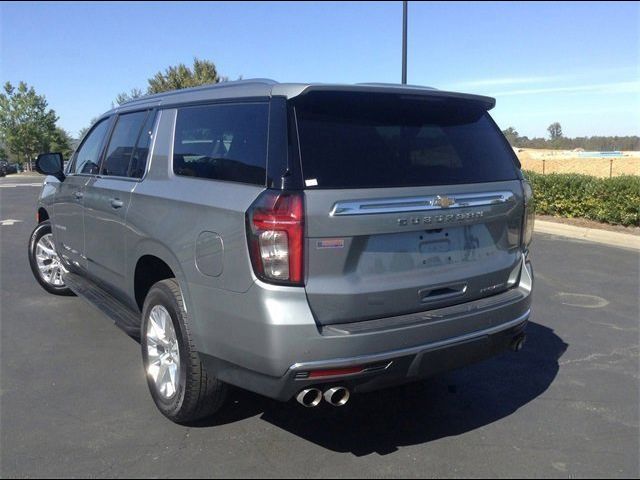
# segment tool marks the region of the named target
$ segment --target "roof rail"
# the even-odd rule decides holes
[[[257,78],[255,79],[247,79],[230,81],[226,81],[182,89],[174,90],[147,95],[142,96],[123,103],[121,106],[128,105],[137,102],[147,101],[163,97],[190,92],[199,91],[203,91],[212,89],[225,88],[254,84],[265,85],[274,85],[279,83],[275,80],[264,78]]]

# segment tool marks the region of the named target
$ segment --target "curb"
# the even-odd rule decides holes
[[[584,240],[597,243],[640,251],[640,236],[639,236],[599,229],[581,227],[553,222],[543,221],[536,219],[534,226],[534,232],[556,235]]]

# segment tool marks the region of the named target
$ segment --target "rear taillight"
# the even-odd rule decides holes
[[[522,233],[522,245],[525,249],[528,248],[531,243],[533,235],[535,214],[533,191],[529,182],[525,180],[522,182],[524,194],[525,211],[524,213]]]
[[[290,285],[302,285],[304,278],[304,206],[302,193],[292,192],[281,192],[267,190],[261,194],[247,212],[247,232],[249,251],[254,271],[257,277],[268,282]]]

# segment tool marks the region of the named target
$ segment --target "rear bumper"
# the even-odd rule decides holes
[[[508,348],[514,339],[522,334],[530,315],[531,293],[533,285],[533,273],[530,263],[523,260],[523,267],[518,285],[506,292],[476,301],[423,313],[348,325],[333,326],[319,330],[315,323],[309,324],[310,312],[291,298],[292,291],[287,291],[282,300],[287,302],[280,308],[272,291],[257,304],[266,306],[264,311],[255,313],[266,315],[267,322],[251,321],[249,333],[239,324],[234,330],[236,342],[208,343],[199,349],[207,370],[225,382],[286,402],[301,390],[310,386],[345,385],[355,392],[369,391],[413,381],[488,358]],[[366,367],[363,372],[344,376],[309,378],[310,371],[344,368],[353,366]],[[270,322],[268,315],[277,315],[279,319],[272,318]],[[219,350],[222,354],[214,354],[213,350]],[[247,340],[240,338],[246,334]]]
[[[415,347],[405,351],[391,352],[369,357],[355,357],[311,364],[295,364],[282,378],[269,377],[207,355],[202,356],[206,369],[226,382],[281,401],[288,401],[300,391],[313,386],[320,388],[339,385],[345,386],[353,392],[367,392],[412,382],[487,359],[508,349],[512,342],[523,334],[529,314],[528,311],[525,316],[507,324],[505,329],[479,332],[474,336],[462,339],[452,339],[447,342]],[[331,377],[320,379],[298,378],[313,369],[342,368],[349,365],[362,365],[371,367],[371,371],[353,375]]]

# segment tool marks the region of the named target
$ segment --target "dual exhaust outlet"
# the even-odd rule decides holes
[[[305,389],[299,392],[296,399],[302,406],[309,408],[317,407],[321,402],[323,398],[326,402],[335,407],[338,407],[346,405],[350,397],[350,393],[348,389],[341,386],[328,388],[324,393],[319,388],[311,388]]]

